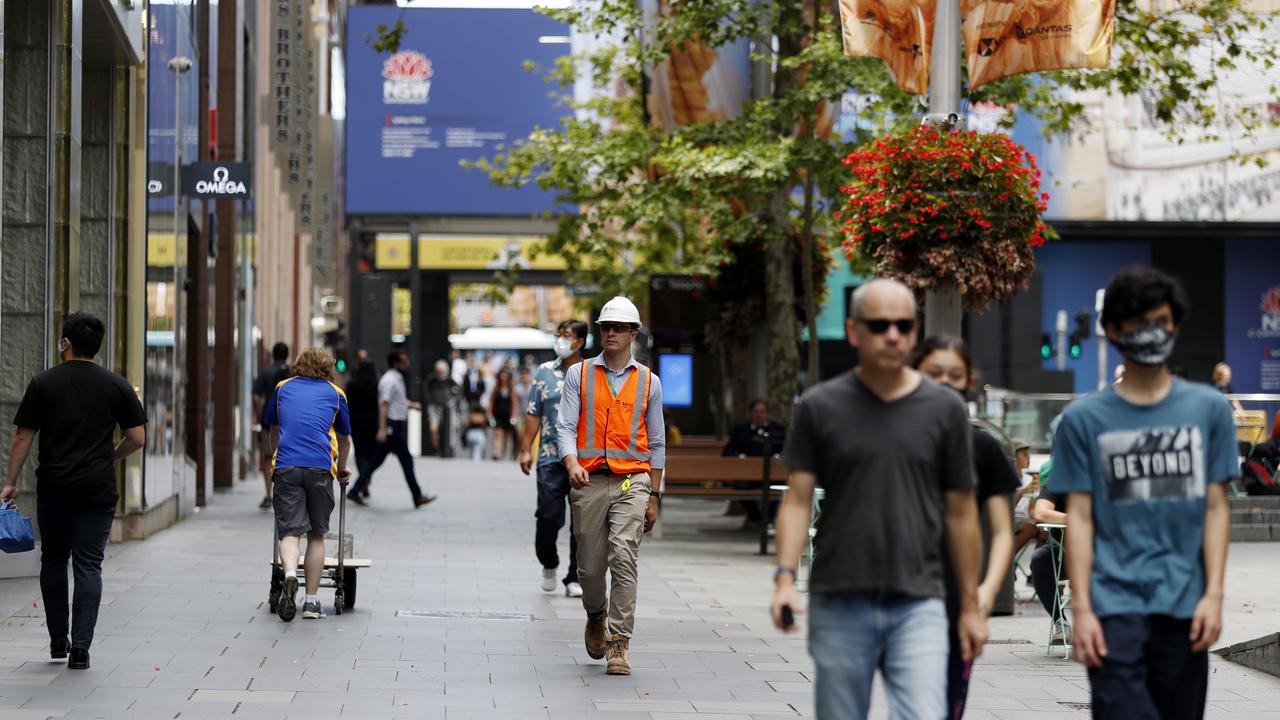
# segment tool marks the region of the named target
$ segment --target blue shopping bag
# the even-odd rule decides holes
[[[6,553],[15,553],[33,550],[35,546],[35,537],[30,519],[23,517],[15,506],[10,501],[5,501],[0,507],[0,550]]]

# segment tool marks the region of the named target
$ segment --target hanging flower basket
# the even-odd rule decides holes
[[[1033,249],[1056,235],[1042,219],[1050,195],[1040,192],[1041,173],[1033,155],[1003,134],[940,131],[931,127],[922,127],[880,138],[844,159],[853,177],[842,189],[849,199],[835,217],[840,221],[846,256],[872,265],[877,275],[895,278],[918,290],[957,288],[967,309],[983,310],[993,301],[1002,301],[1025,287],[1034,269]]]

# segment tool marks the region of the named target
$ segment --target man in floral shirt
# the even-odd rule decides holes
[[[537,497],[535,551],[543,568],[541,588],[549,593],[555,589],[559,558],[557,550],[558,531],[565,525],[568,496],[570,488],[567,470],[561,462],[556,445],[556,425],[566,370],[582,360],[582,352],[588,336],[588,325],[583,321],[567,320],[558,325],[554,347],[557,358],[539,366],[530,389],[526,420],[521,435],[520,467],[527,476],[535,465],[531,448],[534,436],[540,433],[537,463]],[[571,527],[568,571],[563,581],[568,597],[581,597],[582,589],[578,582],[576,556],[576,544]]]

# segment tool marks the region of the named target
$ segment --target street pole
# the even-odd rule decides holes
[[[1101,322],[1102,312],[1105,296],[1105,289],[1098,289],[1095,296],[1095,321],[1094,332],[1097,344],[1098,372],[1097,390],[1101,391],[1105,388],[1110,379],[1107,374],[1108,359],[1107,354],[1107,339]]]
[[[961,20],[959,0],[938,0],[932,40],[928,111],[923,121],[945,132],[957,131],[963,125],[960,113],[961,91]],[[960,337],[962,330],[963,313],[961,295],[953,286],[927,290],[925,302],[925,331],[927,335],[945,334]]]
[[[1058,372],[1065,371],[1066,367],[1067,349],[1067,332],[1068,314],[1066,310],[1059,310],[1056,315],[1056,363]]]

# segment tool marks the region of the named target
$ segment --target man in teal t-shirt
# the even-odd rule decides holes
[[[1223,581],[1230,523],[1225,483],[1238,474],[1233,417],[1226,399],[1212,388],[1175,379],[1166,366],[1187,308],[1183,290],[1175,279],[1150,268],[1134,267],[1120,272],[1107,287],[1101,320],[1109,339],[1126,358],[1124,382],[1069,405],[1055,436],[1053,490],[1067,494],[1071,525],[1065,536],[1074,615],[1073,644],[1080,660],[1089,668],[1094,718],[1202,718],[1208,684],[1207,650],[1220,636]]]

